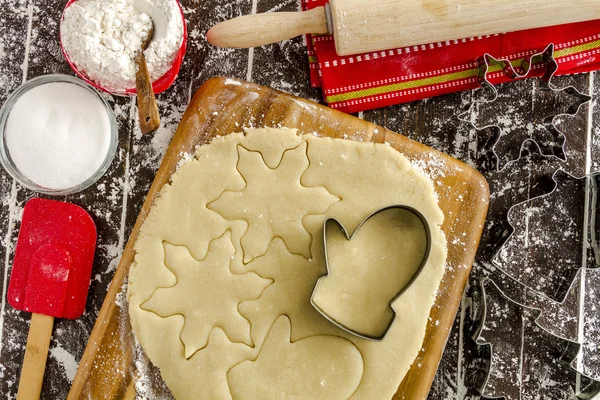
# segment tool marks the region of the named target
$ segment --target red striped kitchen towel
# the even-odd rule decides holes
[[[544,49],[550,43],[555,44],[555,57],[559,66],[558,75],[587,72],[600,69],[600,21],[585,22],[482,37],[477,37],[343,57],[336,55],[333,37],[329,35],[307,35],[307,43],[312,85],[322,88],[324,100],[332,108],[351,113],[427,98],[449,93],[478,88],[478,68],[477,59],[487,53],[497,58],[508,59],[515,64]],[[302,0],[303,9],[311,9],[325,4],[328,0]],[[501,83],[509,79],[499,70],[488,75],[492,83]],[[542,75],[543,68],[537,68],[530,76]]]

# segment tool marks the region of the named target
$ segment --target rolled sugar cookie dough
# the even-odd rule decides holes
[[[194,157],[181,165],[169,184],[165,185],[143,224],[135,246],[136,255],[129,274],[128,296],[130,319],[137,338],[176,399],[391,399],[421,349],[429,316],[444,271],[447,252],[445,237],[441,229],[444,216],[437,203],[433,183],[410,164],[404,156],[387,145],[303,135],[287,129],[248,129],[243,133],[228,134],[200,147]],[[397,315],[382,342],[374,342],[353,336],[326,320],[309,302],[316,281],[327,273],[323,243],[323,222],[335,217],[351,234],[369,214],[392,205],[404,205],[417,209],[427,219],[433,241],[428,261],[414,283],[391,305]],[[368,252],[391,243],[377,240],[395,234],[410,235],[410,229],[393,228],[384,221],[374,222],[351,248],[363,262],[344,266],[331,276],[323,294],[334,303],[333,313],[344,313],[343,286],[351,283],[353,291],[360,292],[361,284],[375,285],[385,274],[365,274],[378,264]],[[385,286],[380,299],[371,296],[368,301],[383,305],[379,314],[389,318],[388,297],[394,291]],[[359,317],[367,308],[354,298],[351,303]],[[406,283],[411,273],[402,272],[395,280]]]

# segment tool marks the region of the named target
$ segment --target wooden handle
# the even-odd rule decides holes
[[[499,1],[477,0],[330,0],[336,49],[339,55],[347,55],[474,37],[596,19],[600,19],[600,0],[571,0],[567,1],[549,0],[505,0]]]
[[[139,121],[141,130],[143,134],[152,132],[158,129],[160,125],[160,117],[157,104],[148,72],[144,53],[140,51],[135,58],[135,62],[137,67],[136,76],[136,86],[138,106]]]
[[[137,395],[136,386],[136,376],[134,373],[132,377],[131,375],[131,379],[126,389],[122,400],[136,400]]]
[[[50,340],[52,332],[54,317],[40,314],[33,313],[31,319],[26,348],[20,379],[17,396],[17,400],[38,400],[40,396],[48,352]]]
[[[207,39],[211,44],[222,47],[246,48],[260,46],[285,40],[308,33],[324,34],[328,32],[326,15],[324,7],[318,7],[312,10],[303,12],[282,12],[248,15],[220,23],[211,28],[206,35]]]

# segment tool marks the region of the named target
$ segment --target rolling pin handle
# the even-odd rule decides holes
[[[325,7],[321,6],[308,11],[300,12],[275,12],[271,13],[247,15],[235,18],[215,25],[207,32],[206,37],[211,44],[221,47],[246,48],[261,46],[287,40],[306,33],[326,34],[333,28],[330,13],[327,12]]]

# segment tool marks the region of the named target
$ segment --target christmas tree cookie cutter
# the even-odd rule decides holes
[[[541,309],[525,305],[513,300],[508,296],[496,285],[492,279],[486,277],[479,280],[481,295],[478,324],[473,336],[474,341],[481,347],[485,360],[481,361],[478,373],[473,382],[475,391],[486,398],[495,399],[515,400],[527,395],[525,387],[529,383],[540,386],[543,384],[523,371],[523,367],[533,370],[540,370],[542,374],[562,376],[569,374],[575,379],[576,375],[580,375],[580,391],[574,395],[576,399],[590,399],[600,393],[600,382],[580,372],[574,367],[581,348],[580,344],[555,334],[544,328],[537,322],[542,313]],[[527,379],[517,379],[505,368],[508,364],[513,365],[515,361],[513,356],[503,365],[495,353],[494,342],[494,334],[505,339],[507,335],[502,333],[501,328],[495,321],[489,321],[490,317],[494,317],[503,312],[510,313],[511,307],[521,310],[516,314],[517,319],[523,321],[522,338],[517,339],[522,349],[516,349],[519,354],[520,365],[516,366],[521,375],[525,374]],[[492,304],[491,298],[495,295],[503,300],[504,305]],[[504,346],[510,350],[514,347],[507,340]],[[533,347],[533,351],[528,352],[524,350],[525,345]],[[534,393],[538,390],[537,386],[531,389]],[[514,333],[514,326],[509,329]]]
[[[372,213],[361,222],[351,235],[349,234],[345,226],[338,220],[334,218],[330,218],[325,221],[323,225],[323,236],[324,250],[327,273],[317,279],[310,300],[312,306],[324,317],[332,323],[347,332],[363,339],[374,341],[382,341],[393,324],[397,315],[392,305],[417,279],[421,274],[428,260],[431,249],[431,233],[429,224],[423,214],[414,208],[403,205],[394,205],[383,208]],[[388,305],[393,310],[393,316],[381,334],[375,335],[361,331],[361,330],[340,322],[317,304],[315,298],[319,285],[319,281],[329,276],[331,268],[328,255],[327,236],[328,225],[335,224],[341,231],[349,243],[360,230],[363,225],[367,223],[370,219],[381,213],[390,210],[401,210],[406,211],[418,218],[422,225],[425,235],[425,248],[423,256],[413,276],[408,282],[391,300]]]
[[[595,269],[600,267],[600,173],[595,173],[579,178],[558,169],[552,176],[554,187],[551,192],[514,205],[508,210],[507,219],[511,231],[492,257],[492,264],[504,273],[534,292],[560,303],[564,302],[580,269],[585,268]],[[526,255],[517,257],[517,253]]]

